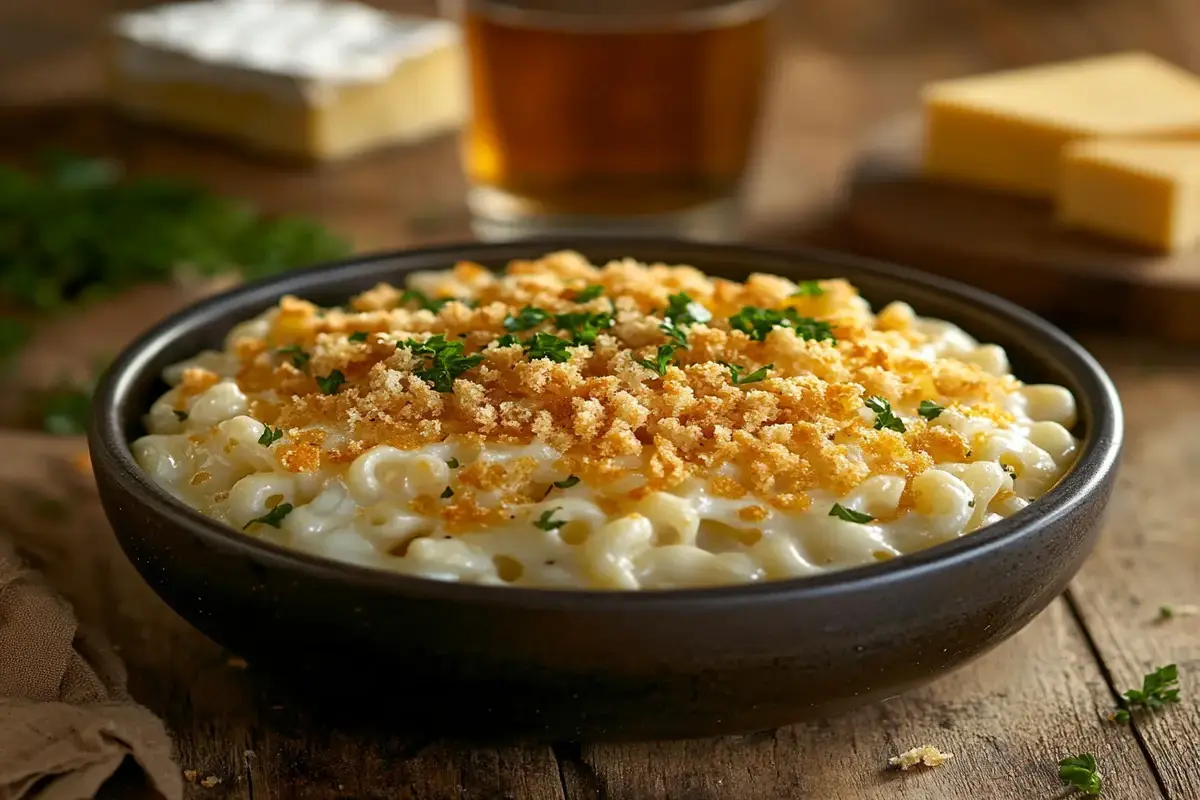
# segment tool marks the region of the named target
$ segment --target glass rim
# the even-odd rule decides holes
[[[692,7],[664,9],[664,5],[678,5],[678,0],[671,3],[656,3],[651,0],[641,0],[635,10],[629,7],[615,8],[604,0],[570,3],[575,8],[531,8],[520,0],[439,0],[439,6],[444,14],[460,19],[466,13],[478,14],[488,20],[510,26],[544,30],[561,29],[577,33],[602,32],[636,32],[648,30],[710,29],[735,26],[764,18],[779,4],[779,0],[708,0]]]

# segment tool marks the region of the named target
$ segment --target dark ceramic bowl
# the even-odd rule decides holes
[[[112,366],[97,393],[89,446],[103,503],[123,548],[146,581],[180,614],[215,640],[316,698],[335,697],[343,708],[363,709],[408,726],[433,725],[463,735],[607,739],[691,737],[769,728],[875,701],[930,681],[1000,643],[1026,624],[1062,591],[1092,548],[1114,480],[1123,430],[1120,401],[1108,377],[1085,350],[1049,323],[998,298],[941,278],[836,254],[674,242],[603,239],[467,245],[363,257],[246,286],[176,313],[126,349]],[[445,267],[465,258],[495,267],[570,246],[599,261],[620,257],[694,265],[709,273],[738,279],[758,270],[797,279],[845,276],[877,307],[891,300],[908,301],[920,314],[952,320],[983,341],[1004,345],[1018,377],[1067,386],[1078,399],[1082,447],[1077,465],[1049,494],[1010,518],[963,538],[883,563],[807,578],[740,587],[635,593],[560,591],[463,585],[411,578],[306,556],[244,536],[189,509],[153,484],[133,462],[127,443],[141,433],[141,416],[165,387],[159,377],[164,366],[218,343],[234,323],[258,313],[286,292],[334,305],[382,280],[400,283],[411,270]]]

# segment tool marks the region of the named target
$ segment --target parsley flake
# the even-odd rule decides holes
[[[751,306],[745,306],[736,314],[729,318],[730,327],[747,334],[752,340],[761,341],[776,327],[790,328],[796,336],[802,339],[814,341],[836,341],[830,323],[803,316],[797,313],[795,309],[774,310]]]
[[[664,314],[665,318],[680,327],[698,323],[706,323],[712,320],[712,313],[700,303],[696,302],[684,291],[668,296],[668,306]]]
[[[277,349],[278,354],[289,356],[292,365],[297,369],[307,373],[309,363],[311,359],[311,355],[300,346],[293,344]]]
[[[283,436],[282,428],[277,428],[273,429],[269,426],[264,426],[264,430],[257,443],[268,447]]]
[[[440,498],[445,499],[452,497],[454,493],[453,489],[448,485],[442,493],[441,492]]]
[[[497,347],[508,347],[519,344],[518,338],[514,335],[510,333],[502,336],[496,340]]]
[[[674,344],[678,348],[686,349],[688,346],[688,342],[686,330],[680,327],[669,318],[659,325],[659,330],[663,332]]]
[[[548,312],[540,308],[525,305],[516,315],[508,315],[503,322],[504,328],[510,332],[517,332],[530,330],[541,324],[550,316]]]
[[[676,345],[666,344],[658,347],[656,356],[652,359],[635,359],[636,363],[654,372],[660,377],[665,376],[668,367],[674,357],[674,353],[676,349]]]
[[[367,342],[368,333],[363,331],[357,331],[352,333],[348,337],[348,342]]]
[[[580,482],[580,478],[574,475],[570,475],[565,479],[553,482],[553,486],[562,489],[568,489],[576,485]]]
[[[325,377],[317,376],[315,379],[321,392],[327,395],[336,394],[341,385],[345,382],[345,375],[339,370],[335,369]]]
[[[562,527],[566,524],[566,520],[554,520],[552,515],[561,510],[561,507],[543,511],[539,518],[533,522],[534,526],[545,531],[552,531]]]
[[[250,520],[242,529],[245,530],[255,523],[265,524],[278,529],[281,525],[284,518],[293,511],[293,506],[288,503],[280,503],[273,508],[264,516]]]
[[[554,320],[555,325],[569,333],[575,345],[589,345],[594,343],[599,332],[612,327],[613,323],[613,316],[608,311],[594,314],[583,312],[555,315]]]
[[[176,409],[173,412],[177,419],[181,422],[187,421],[189,417],[189,412]]]
[[[742,374],[744,367],[738,365],[721,362],[729,369],[733,385],[743,385],[762,381],[766,378],[770,369],[773,369],[774,364],[768,364],[744,376]]]
[[[451,458],[445,462],[450,469],[456,469],[460,467],[460,463],[457,458]]]
[[[426,359],[422,367],[413,371],[414,375],[430,384],[437,391],[443,393],[453,393],[453,382],[464,373],[480,364],[484,360],[482,355],[465,355],[465,345],[460,341],[447,341],[444,334],[437,334],[422,342],[414,340],[397,341],[397,348],[410,349],[414,356]]]
[[[570,360],[569,348],[571,343],[552,334],[542,332],[538,332],[529,340],[525,344],[525,354],[532,359],[547,359],[556,363],[564,363]]]
[[[1179,674],[1177,665],[1171,664],[1156,669],[1144,676],[1141,689],[1130,690],[1125,692],[1121,701],[1123,707],[1112,713],[1109,718],[1120,723],[1129,723],[1132,717],[1132,712],[1137,710],[1156,711],[1168,705],[1180,702]]]
[[[935,420],[944,410],[945,408],[929,400],[922,400],[918,407],[918,414],[923,418],[930,421]]]
[[[1102,789],[1102,780],[1094,756],[1090,754],[1081,755],[1065,758],[1058,762],[1060,780],[1064,786],[1068,786],[1090,796],[1096,796],[1100,794]]]
[[[880,396],[874,396],[864,399],[864,405],[876,414],[874,428],[878,430],[887,429],[902,433],[906,431],[905,423],[895,415],[888,400]]]
[[[836,517],[842,520],[859,524],[863,524],[871,522],[875,519],[872,515],[855,511],[843,506],[838,503],[834,503],[830,511],[828,516]]]
[[[597,284],[587,285],[584,289],[577,291],[573,298],[574,302],[579,303],[585,303],[600,297],[604,291],[604,286]]]
[[[826,292],[818,280],[806,280],[799,283],[797,290],[790,297],[817,297],[822,295]]]

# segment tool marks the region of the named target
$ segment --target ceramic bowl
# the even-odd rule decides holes
[[[1008,302],[954,282],[907,269],[825,252],[644,240],[598,239],[463,245],[365,256],[248,285],[195,305],[167,319],[123,351],[98,388],[90,437],[91,456],[104,507],[125,552],[142,576],[167,603],[202,632],[248,659],[253,668],[337,706],[413,727],[430,726],[464,736],[599,740],[692,737],[765,729],[877,701],[933,680],[1009,638],[1059,595],[1093,547],[1114,480],[1122,438],[1122,413],[1117,393],[1105,373],[1083,348],[1054,326]],[[1019,378],[1066,385],[1078,399],[1081,451],[1077,464],[1052,491],[1017,514],[968,536],[890,561],[807,578],[739,587],[634,593],[544,590],[455,584],[401,576],[299,554],[240,534],[176,502],[138,469],[127,444],[142,432],[142,415],[165,387],[160,378],[164,366],[219,343],[228,329],[289,293],[334,305],[382,280],[402,284],[407,273],[472,260],[492,267],[570,247],[599,262],[619,257],[693,265],[711,274],[738,279],[758,271],[798,279],[844,276],[877,308],[894,299],[910,303],[920,314],[954,321],[982,341],[1003,345]]]

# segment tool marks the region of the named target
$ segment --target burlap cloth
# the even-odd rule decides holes
[[[126,689],[126,671],[110,646],[98,635],[80,630],[71,606],[51,590],[40,575],[28,567],[4,532],[0,521],[0,800],[76,800],[95,797],[147,797],[171,800],[182,797],[182,780],[172,757],[172,743],[161,721],[131,699]]]

